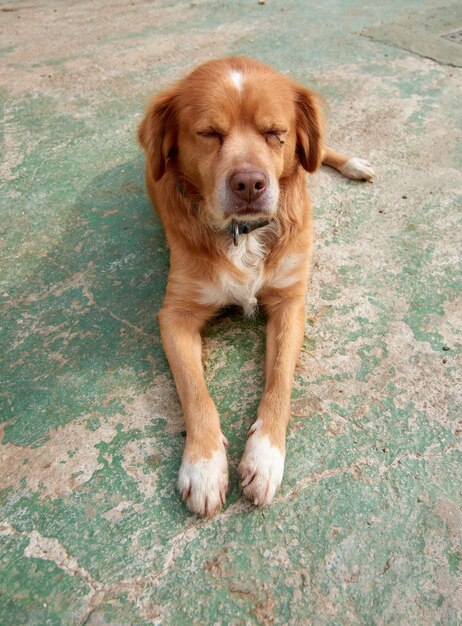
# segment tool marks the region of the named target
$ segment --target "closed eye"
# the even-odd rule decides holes
[[[262,132],[267,142],[272,140],[276,142],[281,146],[285,144],[284,138],[286,134],[287,136],[288,131],[281,129],[273,128],[271,129],[267,129]]]
[[[207,129],[205,130],[196,132],[196,135],[206,139],[218,139],[221,145],[223,143],[224,139],[224,132],[220,130],[216,129]]]

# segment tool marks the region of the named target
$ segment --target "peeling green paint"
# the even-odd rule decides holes
[[[0,50],[4,88],[0,92],[2,110],[1,307],[0,474],[0,624],[327,624],[459,624],[461,579],[460,316],[462,283],[457,254],[460,249],[459,145],[460,73],[359,34],[368,28],[395,19],[396,5],[390,1],[377,6],[332,0],[311,8],[298,0],[287,3],[178,3],[171,1],[146,6],[68,5],[65,18],[58,5],[41,4],[40,23],[46,23],[50,37],[33,28],[34,7],[14,5]],[[169,258],[162,228],[145,194],[143,157],[135,144],[135,129],[148,97],[201,59],[232,53],[254,55],[320,91],[328,100],[329,142],[340,149],[369,157],[378,171],[374,185],[358,185],[326,170],[308,180],[315,212],[314,266],[307,301],[306,337],[295,379],[284,483],[272,507],[257,511],[241,498],[236,469],[264,387],[264,316],[245,320],[237,310],[227,310],[204,330],[205,375],[229,442],[230,488],[224,512],[211,522],[192,518],[180,500],[175,487],[184,442],[181,409],[160,343],[157,315],[165,289]],[[406,7],[422,15],[421,2],[411,0]]]

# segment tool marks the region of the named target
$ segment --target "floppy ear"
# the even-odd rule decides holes
[[[177,132],[177,124],[175,106],[175,91],[171,90],[155,96],[149,105],[145,116],[138,128],[138,138],[139,142],[146,152],[148,163],[151,168],[152,174],[155,181],[160,180],[165,172],[167,161],[174,156],[176,152]]]
[[[320,97],[309,90],[297,84],[295,93],[297,145],[296,150],[300,163],[305,170],[309,172],[314,172],[320,165],[322,156],[323,138],[323,117],[320,106]]]

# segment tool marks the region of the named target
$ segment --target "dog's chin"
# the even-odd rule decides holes
[[[274,214],[272,214],[261,212],[253,212],[251,213],[245,213],[239,214],[235,213],[231,214],[226,218],[222,216],[215,216],[209,217],[208,222],[211,228],[217,232],[230,231],[230,229],[234,227],[233,225],[237,223],[242,224],[250,224],[254,222],[261,222],[265,220],[269,222],[274,218]]]
[[[274,216],[276,209],[272,202],[258,202],[258,201],[250,205],[233,203],[224,206],[222,212],[223,220],[228,223],[232,221],[243,222],[249,222],[265,220],[271,220]]]
[[[251,207],[244,207],[240,209],[236,209],[229,211],[225,210],[223,215],[226,222],[235,221],[249,222],[262,220],[263,219],[270,219],[271,215],[269,211],[260,209],[256,209]]]
[[[272,221],[277,211],[277,203],[261,202],[254,205],[219,203],[212,202],[206,204],[206,213],[211,224],[214,228],[219,230],[228,228],[234,222],[245,223],[258,222],[264,220]]]

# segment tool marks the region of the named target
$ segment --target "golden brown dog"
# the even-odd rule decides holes
[[[154,97],[139,128],[138,138],[146,153],[147,189],[164,225],[171,255],[166,298],[159,315],[163,346],[173,374],[182,405],[187,437],[177,486],[191,511],[211,517],[223,506],[228,483],[227,442],[221,431],[219,416],[205,385],[201,357],[201,328],[225,305],[238,304],[250,315],[259,302],[267,314],[266,383],[257,418],[251,428],[239,468],[244,494],[257,506],[269,505],[282,481],[293,377],[304,334],[304,301],[308,278],[312,235],[311,207],[306,187],[305,171],[314,172],[322,162],[335,168],[349,178],[368,180],[374,175],[371,166],[362,159],[345,157],[323,146],[323,123],[317,95],[259,62],[240,56],[205,63],[165,92]]]

